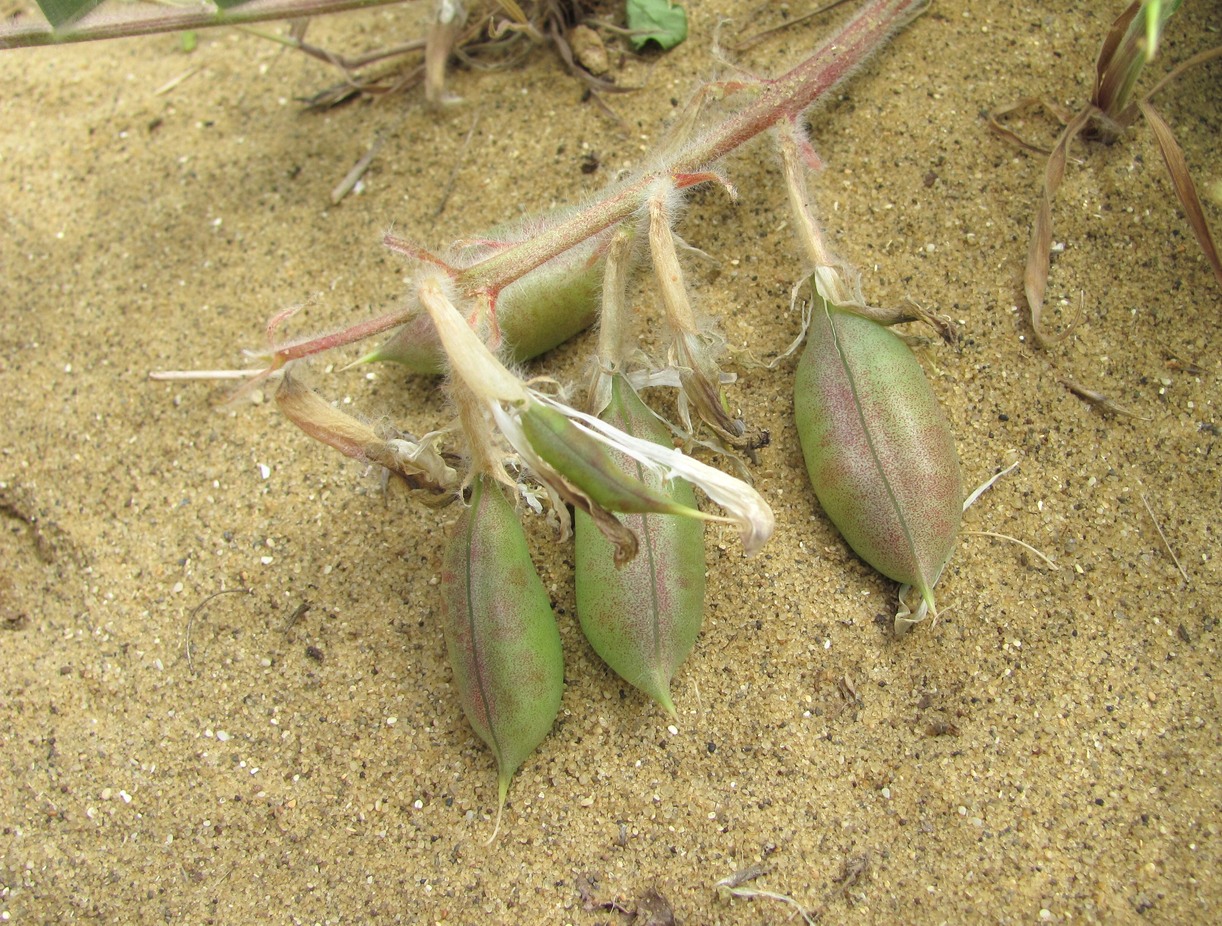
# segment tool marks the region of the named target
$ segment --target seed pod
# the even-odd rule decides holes
[[[592,244],[575,250],[543,265],[505,288],[497,299],[497,320],[503,340],[505,355],[515,363],[531,359],[565,342],[590,326],[596,318],[603,262]],[[399,363],[415,373],[434,374],[444,371],[443,355],[438,337],[426,312],[420,312],[392,334],[389,340],[364,357],[364,361],[386,361]]]
[[[622,515],[622,521],[639,539],[639,551],[633,560],[617,570],[613,562],[613,547],[586,515],[578,512],[575,523],[576,604],[581,627],[595,651],[620,677],[647,694],[675,716],[669,685],[677,669],[693,648],[702,621],[705,586],[705,557],[702,522],[688,517],[654,513]],[[602,418],[631,435],[669,446],[670,432],[644,405],[630,386],[618,375],[613,378],[611,400]],[[617,461],[628,473],[682,505],[694,508],[697,500],[689,483],[677,479],[667,484],[639,464],[617,453]]]
[[[464,711],[472,727],[493,752],[498,768],[499,801],[498,824],[513,773],[550,731],[562,700],[563,670],[560,638],[547,595],[531,561],[522,527],[500,488],[490,476],[478,476],[473,483],[470,502],[450,534],[442,575],[442,619],[448,654]]]
[[[900,338],[875,322],[838,308],[817,295],[807,345],[798,367],[795,386],[795,412],[800,441],[812,485],[823,508],[854,551],[885,576],[916,588],[935,615],[933,588],[954,547],[962,515],[963,497],[957,453],[949,426],[916,358]]]

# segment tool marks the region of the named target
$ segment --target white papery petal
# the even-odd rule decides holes
[[[629,384],[637,391],[647,388],[660,387],[681,388],[679,369],[668,366],[655,370],[635,370],[626,374]],[[729,372],[720,372],[718,381],[723,385],[729,385],[737,382],[737,374]]]
[[[516,410],[507,410],[498,402],[490,402],[490,410],[497,426],[513,448],[522,457],[526,464],[537,472],[550,472],[550,467],[542,461],[531,445],[523,430]]]
[[[387,442],[397,459],[408,462],[417,467],[439,485],[448,487],[456,485],[458,480],[456,471],[446,463],[441,455],[428,440],[427,437],[418,443],[404,439],[392,439]]]
[[[772,536],[776,519],[768,504],[758,492],[744,482],[685,454],[677,448],[667,447],[630,435],[601,420],[554,401],[545,396],[535,397],[571,418],[588,433],[606,445],[627,455],[667,479],[682,478],[702,489],[712,500],[726,511],[730,520],[737,524],[746,556],[754,556]]]

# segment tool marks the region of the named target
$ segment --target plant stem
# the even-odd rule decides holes
[[[779,78],[762,83],[761,93],[750,103],[691,142],[668,149],[665,157],[611,188],[597,202],[530,239],[495,254],[455,274],[457,288],[469,296],[484,292],[494,295],[510,283],[563,252],[642,211],[658,182],[685,187],[684,178],[706,174],[715,162],[782,120],[795,120],[878,49],[892,33],[925,9],[929,0],[871,0],[804,61]]]
[[[796,119],[826,93],[878,50],[897,29],[924,10],[929,0],[875,0],[865,6],[811,56],[784,75],[766,83],[763,90],[755,100],[720,125],[714,127],[689,147],[671,168],[672,173],[694,173],[710,165],[756,135],[783,119]]]
[[[108,3],[76,21],[56,29],[44,21],[30,17],[13,22],[0,23],[0,49],[61,44],[211,27],[307,17],[402,2],[404,0],[252,0],[239,6],[222,9],[213,3],[201,2],[194,7],[175,8],[153,3]]]
[[[809,200],[809,192],[806,180],[805,166],[802,162],[795,130],[792,126],[783,126],[778,130],[780,151],[790,205],[795,222],[795,231],[807,259],[812,267],[830,267],[835,261],[822,230],[813,215]]]

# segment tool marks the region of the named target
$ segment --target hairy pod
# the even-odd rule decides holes
[[[574,253],[547,263],[506,287],[497,298],[497,320],[503,340],[505,356],[515,363],[531,359],[565,342],[593,324],[597,314],[598,293],[602,275],[602,261],[593,256],[590,248],[577,248]],[[399,363],[415,374],[436,374],[444,371],[444,356],[437,334],[427,313],[421,311],[391,335],[387,341],[363,359],[370,361],[386,361]]]
[[[915,356],[899,337],[875,322],[841,309],[817,295],[807,345],[798,367],[795,386],[795,413],[800,441],[810,479],[822,507],[854,551],[882,574],[916,589],[936,614],[932,589],[953,550],[961,521],[963,498],[958,458],[950,427]]]
[[[520,522],[500,488],[491,477],[478,476],[473,483],[469,505],[462,513],[450,534],[442,575],[442,617],[447,649],[462,707],[473,729],[493,752],[498,768],[499,802],[502,809],[512,775],[549,732],[560,706],[563,684],[561,641],[546,591],[533,566]]]
[[[672,715],[676,714],[669,687],[674,675],[695,644],[703,616],[705,585],[705,557],[702,522],[689,517],[654,513],[622,515],[622,521],[639,539],[638,555],[618,570],[613,563],[614,549],[586,514],[578,512],[575,524],[576,605],[582,630],[596,652],[619,676],[653,698]],[[613,378],[611,402],[601,417],[631,435],[669,446],[671,432],[648,410],[625,380],[618,375]],[[678,478],[664,485],[660,477],[619,453],[616,461],[630,474],[684,506],[697,507],[692,486]]]

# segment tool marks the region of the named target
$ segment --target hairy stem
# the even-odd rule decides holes
[[[795,231],[807,259],[813,267],[830,267],[835,261],[822,230],[816,221],[811,208],[805,170],[799,152],[798,140],[792,126],[782,126],[779,130],[779,145],[790,205],[795,223]]]
[[[32,17],[0,24],[0,49],[71,43],[220,26],[307,17],[402,2],[402,0],[252,0],[239,6],[224,9],[213,3],[201,2],[196,5],[176,8],[153,3],[108,3],[78,20],[54,29],[49,23]]]
[[[494,294],[547,261],[642,210],[660,182],[684,187],[683,178],[706,173],[714,163],[781,120],[795,120],[885,43],[888,36],[925,9],[929,0],[871,0],[808,58],[783,76],[763,83],[761,91],[751,102],[689,143],[667,148],[663,157],[611,188],[596,202],[563,221],[456,274],[454,280],[459,290],[469,295],[487,291]]]

